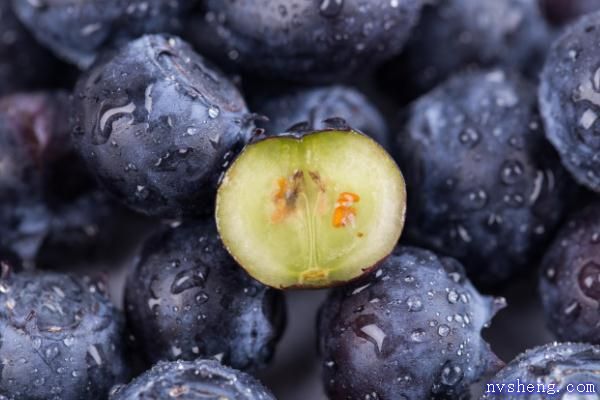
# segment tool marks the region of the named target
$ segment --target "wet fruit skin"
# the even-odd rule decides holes
[[[269,121],[259,126],[266,130],[267,135],[275,135],[287,132],[292,128],[300,127],[305,130],[318,130],[327,128],[327,120],[342,118],[349,126],[370,136],[387,149],[388,141],[388,130],[384,118],[362,93],[352,87],[337,85],[295,90],[281,95],[268,98],[257,102],[253,109],[258,113],[267,117]]]
[[[559,25],[563,25],[583,15],[600,9],[600,3],[596,0],[539,0],[540,6],[548,19],[553,23]]]
[[[378,271],[366,279],[333,291],[321,310],[319,321],[320,349],[323,365],[323,380],[331,400],[377,399],[386,400],[409,399],[427,399],[435,395],[457,398],[466,393],[470,384],[480,379],[484,373],[495,372],[502,365],[479,334],[481,330],[504,304],[503,299],[494,299],[480,295],[466,278],[461,265],[455,259],[440,257],[422,248],[400,247],[383,263]]]
[[[204,1],[200,14],[190,22],[188,35],[193,44],[204,54],[249,72],[271,78],[280,78],[294,81],[327,82],[343,79],[400,52],[419,15],[423,0],[374,0],[367,2],[356,0],[317,0],[291,3],[285,0],[268,1],[259,0],[226,1],[216,0]]]
[[[540,285],[539,289],[547,320],[549,329],[555,333],[559,339],[579,342],[600,343],[600,333],[597,328],[600,323],[597,307],[600,297],[600,257],[598,256],[600,247],[600,207],[596,205],[591,205],[572,216],[565,224],[544,256],[540,272]]]
[[[208,213],[213,202],[219,175],[237,149],[248,140],[253,130],[253,125],[242,97],[231,82],[179,38],[162,35],[146,35],[128,44],[97,63],[80,78],[74,94],[75,108],[74,139],[80,153],[105,188],[133,210],[149,215],[172,218]]]
[[[402,54],[390,64],[384,72],[399,92],[410,91],[418,95],[423,94],[462,70],[477,67],[493,67],[500,65],[507,69],[518,70],[535,79],[543,65],[547,49],[553,37],[550,29],[539,11],[535,0],[435,0],[424,7],[421,19],[410,38]]]
[[[106,195],[97,191],[92,180],[81,161],[76,156],[71,144],[68,120],[69,111],[67,94],[62,92],[39,92],[35,93],[19,93],[0,98],[0,183],[0,244],[18,254],[27,265],[48,266],[57,266],[81,260],[106,238],[113,220],[115,208]]]
[[[600,192],[600,158],[598,154],[600,147],[597,132],[599,128],[597,120],[600,109],[600,100],[598,96],[600,74],[596,44],[600,35],[597,25],[600,20],[600,11],[585,16],[565,29],[561,37],[553,44],[542,73],[539,91],[539,103],[547,137],[561,155],[562,162],[572,175],[579,183],[596,192]]]
[[[48,51],[38,44],[24,26],[19,22],[10,5],[10,1],[1,1],[0,7],[0,96],[20,90],[26,90],[38,88],[47,85],[57,78],[55,74],[58,64]],[[37,67],[44,64],[44,68]]]
[[[82,69],[87,69],[93,62],[99,52],[107,47],[118,46],[145,33],[171,32],[175,33],[181,30],[181,16],[189,9],[188,0],[136,0],[132,1],[110,0],[99,2],[87,0],[72,2],[66,2],[59,0],[44,0],[40,2],[33,2],[26,0],[12,0],[13,8],[20,19],[30,30],[39,42],[42,43],[63,59],[77,65]]]
[[[128,321],[137,343],[149,362],[154,363],[160,360],[192,360],[200,357],[221,359],[224,364],[243,370],[254,370],[262,368],[270,361],[285,324],[285,303],[281,294],[256,282],[237,266],[221,244],[212,221],[197,221],[164,232],[150,239],[145,245],[127,281],[125,298]]]
[[[225,366],[214,360],[197,359],[193,361],[160,362],[150,370],[138,377],[127,385],[116,387],[111,393],[108,400],[134,400],[175,398],[182,400],[228,399],[235,400],[276,400],[272,393],[252,376]]]
[[[12,400],[20,399],[27,400],[43,399],[58,400],[105,399],[112,385],[128,380],[128,369],[123,351],[124,322],[122,317],[103,292],[103,286],[88,279],[53,273],[14,273],[5,270],[0,282],[0,334],[2,338],[0,357],[3,361],[0,382],[0,392]]]
[[[409,196],[406,236],[410,241],[456,258],[463,263],[471,279],[487,286],[499,285],[514,274],[531,268],[559,222],[569,198],[569,180],[551,146],[545,141],[540,120],[536,110],[535,89],[516,75],[497,70],[461,74],[420,99],[410,109],[407,125],[397,138],[397,159],[406,176]]]
[[[538,383],[549,384],[554,384],[555,394],[537,393],[506,393],[506,386],[503,393],[490,393],[482,395],[481,400],[516,400],[520,399],[527,400],[542,400],[550,398],[562,399],[579,398],[577,393],[568,393],[567,384],[573,384],[572,389],[576,389],[579,384],[593,384],[597,390],[600,383],[598,376],[598,370],[600,366],[600,347],[581,343],[551,343],[528,350],[517,357],[488,382],[491,384],[514,383],[518,380],[523,383],[537,385]],[[595,398],[595,394],[578,394],[583,398]]]

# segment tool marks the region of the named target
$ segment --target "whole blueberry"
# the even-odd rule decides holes
[[[562,400],[596,398],[600,380],[598,373],[600,366],[600,347],[581,343],[553,343],[531,349],[518,356],[496,375],[486,386],[482,400],[531,400],[558,399]]]
[[[105,0],[101,2],[93,0],[82,0],[74,1],[52,0],[31,1],[27,0],[12,0],[13,7],[20,20],[28,27],[38,40],[53,51],[59,56],[83,69],[88,68],[101,50],[109,46],[117,46],[145,33],[176,32],[181,29],[181,20],[192,1],[186,0]]]
[[[234,85],[179,38],[162,35],[146,35],[107,55],[81,77],[76,88],[74,99],[75,106],[74,137],[80,153],[104,186],[127,206],[145,214],[170,218],[209,213],[213,202],[219,177],[236,150],[250,138],[253,128],[244,100]]]
[[[111,387],[126,380],[128,370],[123,349],[124,323],[121,315],[102,292],[103,287],[92,282],[88,279],[53,273],[13,273],[5,270],[0,280],[0,324],[2,371],[0,378],[0,390],[9,400],[72,400],[105,399]]]
[[[598,312],[598,302],[600,302],[600,205],[591,205],[572,216],[565,224],[547,251],[542,262],[540,282],[540,293],[548,323],[548,327],[555,333],[560,340],[578,341],[600,344],[600,333],[597,328],[600,324],[600,316]]]
[[[213,220],[191,223],[164,232],[150,239],[145,245],[128,279],[125,293],[127,316],[137,343],[148,360],[153,363],[160,360],[191,360],[201,357],[214,357],[235,368],[246,370],[263,368],[273,355],[275,346],[282,333],[285,315],[285,305],[281,294],[260,284],[252,279],[237,265],[224,248],[217,235]]]
[[[490,286],[503,282],[513,274],[531,268],[540,252],[553,233],[568,202],[568,178],[551,146],[546,142],[536,107],[535,88],[514,74],[497,69],[462,74],[451,79],[413,104],[408,112],[408,122],[405,129],[397,138],[398,161],[406,178],[409,196],[406,234],[408,240],[461,260],[472,280]]]
[[[535,0],[433,0],[424,7],[421,19],[410,38],[402,54],[384,70],[388,80],[400,92],[424,93],[462,70],[477,67],[490,67],[501,65],[508,69],[520,70],[529,76],[536,77],[543,64],[546,53],[553,37],[552,32],[539,10]]]
[[[423,1],[419,0],[315,0],[290,3],[286,0],[240,0],[236,1],[206,0],[201,8],[201,14],[191,19],[189,33],[190,39],[202,52],[247,71],[270,78],[280,78],[296,81],[320,82],[338,80],[363,70],[397,53],[401,50],[418,18]]]
[[[539,102],[547,136],[559,153],[564,165],[579,183],[596,192],[600,192],[600,143],[598,117],[600,110],[600,99],[598,95],[600,88],[600,69],[598,65],[600,58],[597,51],[597,43],[600,38],[600,31],[597,27],[600,20],[600,11],[583,17],[574,24],[567,27],[561,37],[553,44],[542,73],[539,91]]]
[[[53,79],[56,80],[56,74],[59,64],[48,51],[38,44],[29,32],[16,17],[8,0],[0,1],[0,96],[17,91],[34,89],[51,84]]]
[[[388,131],[384,118],[380,113],[361,92],[348,86],[336,85],[294,90],[284,94],[268,98],[256,103],[254,110],[268,118],[268,122],[262,125],[268,134],[279,134],[287,132],[292,128],[302,124],[310,130],[318,130],[327,128],[327,120],[342,119],[354,129],[362,132],[372,137],[385,147],[388,143]]]
[[[484,373],[497,371],[501,364],[481,336],[481,331],[504,304],[503,299],[494,299],[480,295],[466,278],[460,264],[455,259],[439,257],[426,250],[409,247],[400,247],[383,263],[378,271],[367,279],[333,291],[321,310],[319,322],[320,346],[323,362],[323,380],[331,400],[378,399],[382,400],[421,399],[445,395],[457,398],[466,393],[470,384],[480,379]]]
[[[194,361],[160,362],[150,370],[138,377],[127,385],[116,387],[111,393],[109,400],[136,400],[176,398],[180,400],[195,400],[220,399],[243,400],[275,400],[274,395],[255,378],[247,374],[227,367],[214,360],[205,360],[199,359]]]

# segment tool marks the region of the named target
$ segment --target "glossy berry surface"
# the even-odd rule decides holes
[[[217,235],[213,222],[195,222],[165,232],[149,239],[127,281],[126,296],[126,307],[129,324],[139,345],[147,359],[153,363],[160,360],[192,360],[200,357],[221,359],[224,364],[241,369],[249,370],[263,368],[273,355],[276,344],[283,330],[285,317],[285,304],[280,294],[263,286],[249,277],[235,263],[223,247]]]
[[[145,33],[176,32],[181,29],[181,17],[189,7],[186,0],[135,0],[131,1],[113,0],[106,0],[99,2],[92,0],[80,0],[74,1],[52,0],[31,1],[27,0],[6,0],[7,4],[12,1],[14,10],[21,20],[31,31],[39,42],[44,44],[62,58],[85,69],[92,64],[98,52],[107,47],[120,45]]]
[[[540,6],[549,20],[555,24],[559,25],[563,25],[572,21],[585,14],[593,12],[600,9],[600,2],[597,0],[539,0]]]
[[[105,188],[132,209],[150,215],[170,218],[209,213],[219,176],[236,150],[248,140],[253,129],[244,101],[234,85],[179,38],[161,35],[148,35],[131,42],[95,65],[80,78],[75,93],[76,112],[74,138],[81,154]]]
[[[10,399],[43,399],[58,400],[105,399],[111,387],[127,380],[127,369],[123,348],[124,323],[121,315],[102,292],[103,286],[93,283],[89,279],[51,273],[13,273],[5,270],[0,282],[0,322],[2,373],[0,380],[0,392]]]
[[[399,52],[407,39],[412,27],[417,21],[423,0],[372,0],[367,2],[359,0],[323,0],[290,2],[286,0],[267,1],[263,0],[247,0],[235,1],[207,0],[201,7],[202,11],[196,19],[191,20],[189,38],[202,52],[247,71],[271,78],[280,78],[298,81],[329,81],[338,80],[363,70],[367,67]]]
[[[534,0],[434,0],[424,7],[421,19],[399,59],[393,62],[388,73],[392,81],[398,81],[398,90],[403,91],[410,86],[415,93],[424,93],[461,70],[477,67],[490,67],[501,65],[508,69],[519,70],[535,78],[543,64],[546,52],[552,40],[552,35]]]
[[[494,372],[501,364],[479,334],[503,305],[503,299],[494,299],[480,295],[466,278],[460,264],[455,259],[438,257],[433,253],[419,248],[399,247],[381,266],[379,270],[363,281],[333,291],[321,311],[319,323],[320,347],[323,363],[323,380],[330,399],[356,400],[365,398],[386,400],[409,399],[421,399],[447,395],[454,399],[464,395],[471,383],[480,379],[484,373]]]
[[[491,380],[489,384],[513,383],[516,387],[516,382],[526,383],[522,390],[526,390],[527,384],[533,384],[536,391],[539,383],[544,385],[546,392],[536,393],[510,393],[505,385],[504,393],[488,393],[480,399],[484,400],[515,400],[519,399],[528,400],[542,400],[550,398],[564,400],[579,398],[596,398],[596,392],[588,393],[575,393],[578,385],[592,384],[596,391],[600,383],[597,372],[600,367],[600,347],[588,344],[568,343],[552,343],[529,350],[520,355],[512,361]],[[550,393],[547,388],[550,384],[554,385],[554,393]],[[580,390],[585,390],[580,386]]]
[[[58,65],[49,52],[39,45],[17,18],[10,5],[10,0],[0,2],[0,95],[4,95],[15,91],[33,89],[51,84]],[[38,67],[44,64],[44,68]]]
[[[542,263],[540,282],[540,293],[550,330],[554,332],[560,340],[564,340],[600,344],[600,333],[597,328],[600,323],[600,316],[597,311],[597,306],[600,299],[600,206],[592,205],[578,212],[567,221],[547,251]]]
[[[348,86],[336,85],[296,90],[282,95],[269,98],[255,105],[254,110],[270,120],[266,123],[261,125],[266,131],[267,135],[275,135],[287,132],[292,128],[297,128],[301,127],[306,130],[318,130],[327,128],[327,120],[342,119],[351,127],[370,136],[383,146],[387,148],[388,140],[388,130],[384,118],[367,97],[357,90]]]
[[[240,400],[275,400],[274,396],[256,379],[249,375],[222,365],[218,361],[198,359],[194,361],[161,362],[125,386],[116,387],[112,392],[109,398],[111,400],[136,400],[176,398],[180,400],[219,400],[223,399]]]
[[[598,65],[599,60],[596,45],[600,37],[600,31],[597,27],[600,16],[600,11],[585,16],[565,29],[562,35],[552,46],[542,74],[539,92],[539,102],[547,137],[561,155],[562,162],[579,183],[596,192],[600,192],[600,141],[598,137],[600,126],[597,122],[600,111],[600,99],[598,95],[600,88],[600,69]]]
[[[398,160],[407,179],[408,200],[407,239],[461,260],[472,280],[487,285],[499,284],[517,272],[533,269],[537,256],[552,234],[567,204],[568,193],[567,176],[551,146],[546,143],[536,108],[535,89],[517,76],[497,69],[460,75],[448,81],[412,105],[405,131],[398,136]]]

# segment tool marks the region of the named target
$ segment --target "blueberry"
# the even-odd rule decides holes
[[[546,253],[542,263],[540,285],[540,292],[549,328],[562,340],[587,342],[600,344],[600,333],[597,328],[600,323],[600,317],[597,310],[597,305],[600,300],[600,232],[600,206],[592,205],[580,211],[570,218],[561,230]]]
[[[97,191],[81,160],[76,157],[70,140],[68,96],[64,92],[18,93],[0,98],[0,244],[19,254],[27,264],[36,264],[40,266],[62,265],[75,262],[88,255],[99,243],[101,238],[107,238],[115,210],[107,197]]]
[[[480,379],[485,372],[494,372],[501,364],[480,335],[482,328],[487,325],[498,309],[503,307],[504,301],[480,295],[466,278],[461,265],[455,259],[439,257],[426,250],[409,247],[400,247],[384,262],[379,270],[368,279],[333,291],[321,311],[319,320],[320,348],[324,364],[323,378],[331,400],[377,399],[381,400],[424,399],[437,395],[459,396],[465,394],[470,384]]]
[[[600,35],[597,25],[600,20],[600,11],[583,17],[576,23],[566,28],[561,37],[553,44],[541,76],[541,82],[539,90],[539,99],[540,109],[546,130],[546,135],[558,151],[565,166],[579,183],[596,192],[600,192],[600,140],[597,133],[600,127],[597,121],[600,110],[600,99],[597,94],[600,89],[600,71],[598,67],[599,57],[596,48]]]
[[[253,128],[244,100],[233,84],[180,39],[162,35],[147,35],[130,43],[99,62],[82,76],[77,86],[75,96],[76,109],[74,137],[81,154],[106,188],[132,209],[150,215],[166,217],[179,217],[210,212],[219,176],[236,150],[250,138]]]
[[[568,202],[568,178],[551,147],[546,143],[537,111],[534,88],[516,75],[497,70],[461,74],[420,99],[410,107],[408,125],[398,138],[398,160],[406,176],[408,193],[407,238],[411,241],[456,258],[463,262],[472,280],[487,285],[492,285],[502,282],[515,273],[529,268],[553,232]]]
[[[542,66],[547,49],[552,39],[552,33],[539,11],[535,0],[436,0],[424,8],[421,21],[417,26],[402,55],[385,69],[385,73],[392,82],[392,87],[401,87],[403,92],[409,91],[419,94],[427,91],[461,70],[475,66],[486,67],[501,65],[509,69],[517,69],[535,78]]]
[[[33,89],[50,84],[52,79],[56,79],[56,72],[59,67],[58,63],[49,52],[39,45],[17,18],[12,9],[8,0],[3,0],[0,4],[0,95],[8,94],[15,91]]]
[[[81,0],[73,2],[67,2],[60,0],[12,0],[13,7],[20,20],[28,27],[38,40],[65,60],[77,65],[83,69],[88,68],[93,62],[99,51],[108,46],[116,46],[145,33],[176,32],[181,28],[180,20],[192,2],[188,0],[107,0],[100,2],[89,0]]]
[[[267,116],[269,120],[264,126],[268,134],[280,134],[288,131],[293,127],[297,127],[302,124],[304,129],[313,130],[327,129],[327,121],[341,118],[354,129],[367,134],[372,137],[385,147],[388,142],[388,132],[384,118],[362,93],[357,90],[347,86],[338,85],[295,90],[285,94],[260,101],[255,105],[254,109],[261,114]]]
[[[370,66],[399,52],[403,46],[413,26],[417,21],[423,0],[371,0],[367,2],[359,0],[319,0],[290,3],[286,0],[267,1],[249,0],[230,1],[206,0],[199,16],[191,20],[189,32],[190,40],[202,51],[228,64],[233,64],[247,71],[271,78],[281,78],[296,81],[328,81],[337,80],[362,71]]]
[[[274,395],[255,378],[247,374],[227,367],[214,360],[205,360],[200,359],[193,361],[161,362],[125,386],[116,387],[112,392],[108,400],[135,400],[176,398],[182,400],[227,399],[244,400],[275,400]]]
[[[547,18],[553,23],[559,25],[565,24],[583,15],[600,9],[600,3],[596,0],[538,0],[541,8],[544,12]]]
[[[88,279],[53,273],[13,273],[5,271],[0,280],[0,325],[2,372],[0,379],[0,391],[11,400],[30,400],[39,399],[60,400],[105,399],[110,388],[115,384],[123,382],[127,379],[127,368],[123,351],[124,319],[102,292],[103,286],[92,282]]]
[[[596,393],[579,394],[567,390],[576,390],[578,385],[592,384],[597,389],[600,384],[598,373],[600,366],[600,347],[588,344],[566,343],[552,343],[529,350],[520,355],[512,361],[493,378],[486,386],[487,393],[480,399],[485,400],[541,400],[550,398],[563,399],[596,398]],[[528,383],[532,385],[535,392],[545,386],[543,393],[526,393]],[[514,384],[513,392],[510,392],[509,384]],[[505,384],[501,393],[498,385]],[[522,383],[523,387],[517,389],[517,383]],[[590,390],[584,388],[580,385],[580,390]],[[549,391],[549,385],[553,385]],[[519,389],[520,393],[515,392]]]
[[[191,360],[201,357],[216,357],[235,368],[249,370],[261,368],[272,358],[275,345],[282,333],[285,316],[285,305],[279,292],[269,289],[250,278],[233,260],[223,247],[217,235],[213,221],[189,223],[177,228],[168,230],[149,239],[128,278],[125,297],[128,320],[137,342],[150,362],[162,360]]]

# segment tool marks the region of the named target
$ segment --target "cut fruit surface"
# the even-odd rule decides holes
[[[355,279],[373,268],[393,250],[400,236],[404,223],[406,200],[405,184],[401,173],[394,161],[381,146],[366,136],[353,131],[320,131],[297,136],[284,136],[268,138],[247,146],[224,176],[217,195],[216,218],[220,235],[227,249],[242,267],[256,279],[267,285],[278,288],[315,288],[332,286]]]

